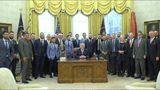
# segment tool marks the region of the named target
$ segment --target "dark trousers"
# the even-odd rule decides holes
[[[149,59],[151,60],[148,60],[148,65],[149,73],[148,74],[150,79],[155,80],[156,80],[158,75],[159,69],[159,63],[160,65],[159,61],[153,60]]]
[[[111,61],[111,56],[109,55],[108,59],[109,59],[107,63],[107,68],[109,75],[112,71],[112,68],[111,70],[112,66]]]
[[[36,77],[40,76],[38,75],[43,76],[44,72],[44,64],[45,56],[36,56],[35,65],[35,77]]]
[[[127,62],[127,75],[130,76],[134,76],[135,70],[135,60],[134,60],[132,55],[130,55],[129,57],[128,55]]]
[[[99,50],[96,51],[97,57],[99,60],[100,58],[101,51]]]
[[[31,72],[32,68],[32,63],[31,65],[32,59],[31,58],[27,58],[27,60],[25,61],[22,60],[21,65],[22,77],[22,81],[26,81],[26,78],[27,80],[30,76],[32,71]]]
[[[44,61],[44,73],[45,75],[50,74],[49,67],[50,69],[50,62],[47,56],[46,59]]]
[[[32,77],[35,77],[35,67],[36,69],[35,64],[35,60],[36,60],[34,56],[34,60],[32,60],[31,64],[32,62]]]
[[[117,71],[118,75],[124,75],[125,71],[125,55],[118,55],[117,60]]]
[[[2,67],[9,68],[9,67],[11,63],[10,59],[9,58],[5,58],[1,60],[0,63],[0,67]]]
[[[117,72],[116,67],[117,69],[117,53],[111,53],[111,58],[110,56],[111,59],[110,64],[111,62],[111,66],[110,69],[111,67],[111,72],[112,74],[116,74]]]
[[[58,73],[58,64],[57,60],[59,59],[53,59],[55,60],[50,60],[50,73],[51,77],[53,72],[55,77]]]
[[[16,68],[17,64],[19,61],[19,59],[17,58],[13,58],[13,59],[10,65],[10,69],[15,79],[16,79]]]

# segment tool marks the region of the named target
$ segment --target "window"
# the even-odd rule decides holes
[[[118,32],[122,32],[122,16],[123,15],[119,14],[113,10],[111,12],[104,17],[104,19],[106,31],[107,34],[111,34],[116,33],[117,35]]]
[[[39,33],[42,32],[46,35],[44,36],[47,36],[49,34],[53,35],[55,32],[55,27],[54,16],[51,15],[48,11],[47,9],[46,11],[41,14],[38,16],[39,22]]]
[[[88,37],[89,30],[88,32],[88,17],[84,15],[80,12],[79,12],[74,16],[73,17],[73,31],[72,31],[74,36],[76,35],[74,34],[79,34],[81,40],[82,37],[82,34],[85,32]]]

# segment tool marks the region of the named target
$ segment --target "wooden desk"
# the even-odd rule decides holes
[[[58,61],[58,82],[61,83],[65,83],[82,82],[106,82],[108,81],[107,76],[107,61],[102,60],[96,61],[98,60],[86,60],[82,61],[78,60],[70,60],[66,61]]]

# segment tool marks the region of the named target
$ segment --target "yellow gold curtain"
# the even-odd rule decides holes
[[[61,12],[58,16],[60,25],[60,29],[61,31],[64,35],[65,37],[71,30],[71,16],[65,13]]]
[[[38,18],[38,14],[34,11],[33,10],[31,14],[32,18],[30,22],[31,22],[31,24],[28,28],[27,31],[30,33],[35,33],[37,39],[39,36],[39,31]]]
[[[70,15],[74,15],[78,10],[78,3],[79,5],[78,1],[74,0],[76,1],[70,0],[66,1],[68,0],[64,1],[65,5],[64,6],[66,13]]]
[[[48,0],[48,8],[49,12],[53,15],[58,15],[56,14],[60,13],[61,9],[62,9],[62,5],[61,0],[55,0],[57,1],[53,0]]]
[[[33,0],[34,9],[37,13],[41,13],[45,10],[46,6],[46,0]],[[30,1],[31,0],[29,0],[29,1]]]
[[[98,12],[94,12],[96,13],[92,13],[89,17],[89,33],[93,33],[91,34],[98,36],[96,35],[100,33],[101,25],[103,19],[103,15]]]
[[[111,0],[104,0],[96,2],[98,3],[98,6],[97,7],[100,13],[102,14],[106,14],[111,10],[111,6],[112,6]]]
[[[132,0],[27,0],[27,4],[29,4],[29,7],[26,8],[31,8],[35,10],[37,13],[41,13],[46,9],[48,9],[53,15],[57,15],[61,12],[59,11],[64,11],[68,14],[70,15],[74,15],[77,11],[78,10],[82,11],[85,15],[90,15],[94,10],[98,10],[101,14],[105,14],[109,12],[111,10],[109,9],[114,9],[119,13],[120,13],[124,12],[126,8],[131,8]]]
[[[94,3],[95,0],[82,0],[81,3],[81,8],[82,12],[86,15],[90,15],[93,11],[95,7],[94,8],[95,3],[94,5],[95,1]]]
[[[123,27],[122,32],[125,33],[126,33],[128,29],[125,29],[130,26],[128,23],[128,17],[127,17],[129,13],[127,15],[122,13],[128,8],[132,9],[132,1],[134,0],[26,0],[27,2],[27,25],[28,27],[32,27],[34,23],[31,22],[35,20],[35,18],[32,14],[32,11],[35,10],[35,12],[40,14],[41,12],[42,14],[45,9],[48,9],[51,14],[54,15],[60,15],[60,26],[61,30],[66,36],[67,32],[71,31],[71,19],[72,19],[70,15],[75,15],[78,10],[84,12],[82,13],[89,16],[90,32],[94,34],[98,34],[100,29],[98,25],[96,28],[92,28],[95,27],[94,24],[93,22],[96,21],[97,25],[102,24],[100,23],[101,19],[99,21],[98,18],[102,17],[97,14],[93,14],[95,10],[99,12],[99,14],[103,14],[102,15],[109,13],[109,12],[111,9],[115,9],[117,11],[115,12],[121,13],[123,14],[123,18],[122,23],[123,21],[122,29]],[[35,29],[29,28],[30,31],[34,32],[38,32],[37,31],[31,31],[34,30]],[[127,23],[127,26],[125,26],[125,23]],[[97,16],[99,17],[96,17]]]
[[[122,34],[124,35],[130,32],[130,22],[131,12],[128,8],[128,10],[125,10],[122,14]]]

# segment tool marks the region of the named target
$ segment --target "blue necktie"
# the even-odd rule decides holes
[[[115,40],[113,40],[112,44],[113,42],[113,52],[115,52]]]
[[[9,48],[8,40],[5,40],[5,45],[8,50]]]

